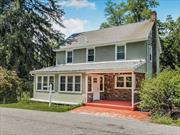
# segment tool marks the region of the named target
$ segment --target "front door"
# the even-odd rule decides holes
[[[99,79],[100,81],[98,74],[97,76],[93,76],[93,100],[100,100],[100,85],[99,82],[100,84]]]

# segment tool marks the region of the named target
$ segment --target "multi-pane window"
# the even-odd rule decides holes
[[[37,85],[37,90],[48,91],[50,88],[50,83],[52,86],[52,90],[54,90],[54,82],[55,84],[54,76],[38,76],[37,79],[37,83],[36,87]]]
[[[124,87],[124,77],[120,76],[118,78],[117,76],[116,83],[116,87],[120,88],[118,87]]]
[[[88,76],[88,92],[91,92],[92,90],[92,77],[90,76]]]
[[[42,88],[42,76],[38,76],[37,85],[37,90],[41,90]]]
[[[81,77],[79,76],[75,76],[75,91],[80,91],[81,83]]]
[[[119,60],[124,60],[125,58],[125,46],[117,46],[116,53],[116,59]]]
[[[104,79],[101,75],[100,80],[100,91],[104,91]]]
[[[73,91],[73,76],[68,76],[67,79],[67,91]]]
[[[67,63],[72,63],[73,59],[73,52],[72,51],[68,51],[67,54],[67,61],[66,59]]]
[[[73,76],[69,75],[62,75],[64,76],[60,76],[59,79],[60,79],[59,84],[60,88],[59,86],[59,90],[63,92],[63,91],[66,92],[80,92],[81,90],[81,76],[79,75],[71,75]]]
[[[126,76],[126,87],[132,87],[132,77],[128,76],[127,78]]]
[[[88,57],[87,58],[88,62],[93,62],[95,58],[94,59],[95,55],[94,57],[95,53],[94,49],[88,49]]]
[[[132,77],[130,76],[116,76],[116,80],[115,85],[116,88],[131,88],[132,86]]]
[[[66,76],[60,76],[60,91],[65,91],[66,83]]]
[[[48,78],[49,77],[45,76],[43,78],[43,90],[48,90]]]

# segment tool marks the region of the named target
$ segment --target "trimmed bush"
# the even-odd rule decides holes
[[[180,110],[180,70],[178,69],[176,70],[165,70],[155,77],[151,79],[144,80],[140,92],[140,97],[142,101],[141,105],[140,103],[140,108],[143,109],[148,109],[152,114],[156,114],[165,115],[171,117],[175,117],[177,120],[178,118],[176,114],[180,115],[179,114]]]
[[[0,103],[5,103],[16,102],[18,99],[18,97],[22,90],[21,87],[21,80],[14,71],[9,71],[0,67]]]

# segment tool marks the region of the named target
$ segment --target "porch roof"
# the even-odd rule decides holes
[[[109,71],[133,71],[137,68],[141,66],[145,63],[145,61],[144,59],[141,59],[137,60],[130,60],[118,61],[100,62],[87,63],[69,64],[63,64],[55,66],[48,67],[36,70],[30,72],[30,74],[47,73],[54,73],[61,72],[59,73],[74,72],[78,72],[82,73],[98,71],[98,72]]]

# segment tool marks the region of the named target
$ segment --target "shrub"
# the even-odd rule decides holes
[[[22,89],[21,88],[21,80],[14,71],[9,71],[0,67],[0,102],[4,103],[15,102],[18,100],[18,94],[21,93]]]
[[[140,97],[143,102],[140,104],[140,108],[143,109],[147,109],[153,114],[158,114],[170,116],[170,117],[175,116],[176,113],[179,113],[180,107],[180,70],[178,69],[176,70],[165,70],[155,77],[154,78],[145,80],[142,84],[141,90],[140,93]]]

